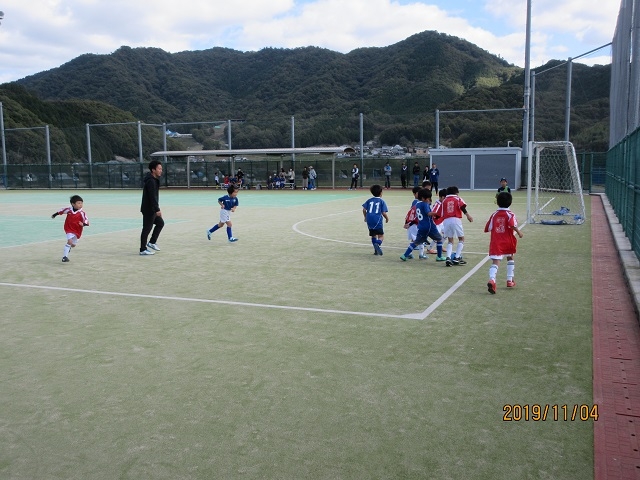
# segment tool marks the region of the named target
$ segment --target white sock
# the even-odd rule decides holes
[[[449,258],[450,258],[453,250],[453,246],[450,242],[449,244],[448,242],[446,252],[446,257]]]
[[[63,257],[68,257],[71,249],[71,246],[69,244],[65,244],[64,250],[63,253]]]
[[[513,260],[508,260],[507,265],[507,279],[508,281],[512,281],[514,277],[515,265],[515,261]]]
[[[425,245],[424,244],[420,244],[418,248],[419,248],[419,254],[422,256],[424,256],[425,249]]]
[[[464,242],[460,241],[459,241],[457,245],[456,252],[456,258],[458,258],[458,259],[462,257],[462,253],[464,245]]]
[[[498,265],[494,264],[492,264],[489,269],[489,276],[490,280],[495,280],[497,276],[498,270],[499,269]]]

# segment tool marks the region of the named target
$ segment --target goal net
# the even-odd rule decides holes
[[[554,142],[533,142],[530,150],[531,162],[529,171],[527,215],[529,223],[551,224],[549,225],[582,224],[585,220],[585,207],[579,170],[573,143],[562,141]]]

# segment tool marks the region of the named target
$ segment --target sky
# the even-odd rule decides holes
[[[240,51],[257,51],[267,47],[284,48],[316,46],[344,53],[363,47],[383,47],[397,43],[419,32],[433,30],[464,39],[520,67],[525,67],[526,0],[247,0],[237,1],[217,0],[0,0],[0,10],[5,14],[0,24],[0,83],[12,81],[60,66],[85,53],[108,54],[125,45],[131,47],[155,47],[171,52],[225,47]],[[614,32],[621,0],[531,0],[532,10],[530,67],[535,68],[552,59],[564,60],[578,56],[611,42]],[[577,61],[590,65],[610,63],[611,47],[606,47]]]

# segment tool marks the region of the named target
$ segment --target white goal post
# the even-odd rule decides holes
[[[576,225],[583,224],[585,220],[585,206],[579,169],[574,147],[571,142],[561,141],[552,142],[531,142],[529,150],[527,196],[527,223],[533,223],[553,225]]]

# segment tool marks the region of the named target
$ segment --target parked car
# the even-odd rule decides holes
[[[50,179],[52,182],[59,183],[73,183],[74,181],[73,177],[65,172],[61,172],[57,173],[51,174]]]

